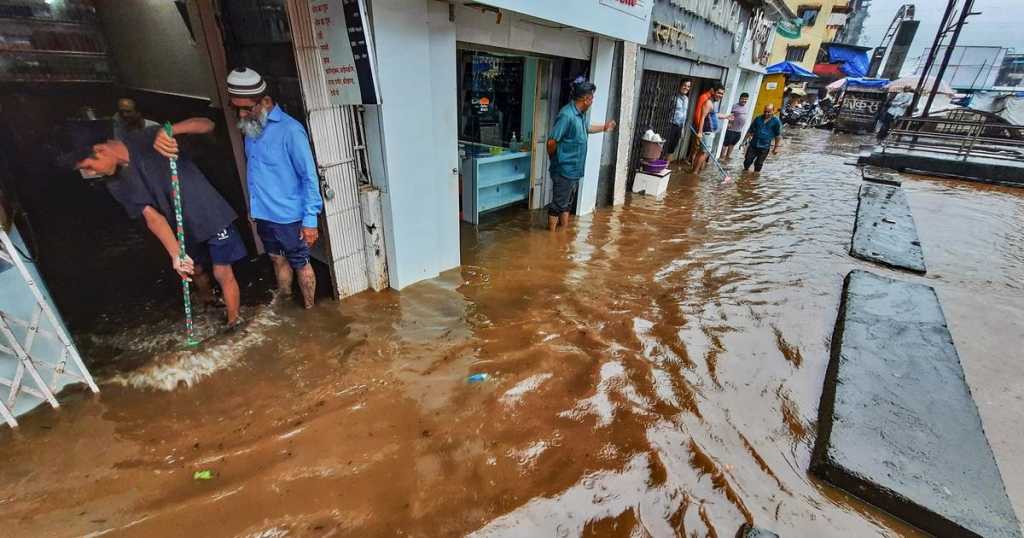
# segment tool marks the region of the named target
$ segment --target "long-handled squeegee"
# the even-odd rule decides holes
[[[186,250],[181,197],[181,191],[176,158],[172,157],[169,160],[176,225],[176,236],[179,246],[178,259],[182,261],[187,257]],[[186,346],[196,346],[200,342],[195,338],[193,322],[190,289],[190,280],[182,275],[182,285],[186,327],[187,335]],[[167,122],[164,126],[164,130],[169,137],[173,137],[173,129],[171,123]]]
[[[698,136],[698,141],[701,147],[708,157],[714,164],[722,175],[722,183],[729,183],[733,178],[729,175],[728,175],[722,166],[709,149],[706,147],[702,138]],[[696,137],[697,133],[691,124],[689,128]]]

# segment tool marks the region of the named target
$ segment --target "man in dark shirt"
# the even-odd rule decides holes
[[[193,279],[201,296],[209,302],[213,299],[211,284],[206,269],[212,264],[212,271],[222,290],[227,310],[227,325],[232,329],[239,325],[240,292],[231,264],[245,257],[246,251],[234,222],[238,216],[187,155],[179,155],[177,164],[181,193],[187,257],[179,261],[179,246],[170,221],[175,219],[169,162],[151,146],[160,127],[151,127],[132,134],[122,141],[112,140],[93,146],[91,154],[77,163],[75,167],[93,175],[111,177],[105,183],[107,189],[132,218],[142,218],[149,229],[164,247],[170,257],[173,269],[183,277]],[[207,132],[209,119],[192,119],[173,125],[174,135]]]

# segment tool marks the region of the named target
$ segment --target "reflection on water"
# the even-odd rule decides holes
[[[181,352],[156,353],[143,368],[110,376],[100,397],[74,396],[58,414],[47,409],[25,420],[21,431],[0,434],[8,462],[1,470],[0,516],[17,535],[101,535],[179,536],[186,530],[217,536],[353,535],[486,536],[731,536],[744,521],[770,528],[785,536],[912,536],[912,529],[806,476],[821,389],[843,276],[856,266],[932,284],[939,293],[1017,511],[1024,500],[1024,464],[1017,435],[1024,368],[1016,358],[1024,316],[1024,191],[907,177],[905,181],[931,272],[923,278],[876,268],[847,256],[860,175],[845,164],[861,141],[807,130],[795,133],[760,176],[739,175],[731,185],[678,173],[665,199],[633,198],[627,207],[604,210],[555,235],[541,230],[544,216],[512,212],[464,232],[463,268],[398,293],[365,294],[307,312],[285,306],[260,313],[248,333],[210,344],[209,352],[226,360],[192,362]],[[141,389],[139,379],[178,379],[165,373],[199,367],[205,377],[165,391]],[[193,471],[212,470],[210,481],[193,481]],[[466,383],[473,372],[491,375],[484,383]]]

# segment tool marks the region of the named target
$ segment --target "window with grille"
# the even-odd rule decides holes
[[[786,60],[788,61],[799,62],[803,61],[808,50],[810,46],[788,46],[786,52]]]

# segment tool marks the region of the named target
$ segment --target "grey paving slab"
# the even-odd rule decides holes
[[[930,286],[894,280],[863,271],[853,271],[845,278],[841,306],[831,344],[831,355],[819,410],[819,431],[811,463],[812,474],[937,536],[981,536],[991,538],[1022,538],[1020,526],[1010,503],[935,291]]]
[[[905,193],[901,188],[866,181],[860,188],[857,212],[850,253],[855,257],[887,266],[922,273],[926,272],[923,251]]]

